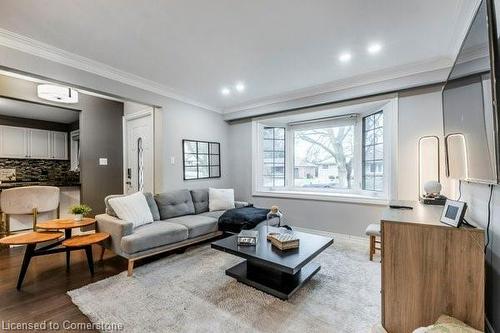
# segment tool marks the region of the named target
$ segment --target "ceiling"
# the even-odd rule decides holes
[[[5,98],[0,97],[0,115],[47,121],[68,124],[72,123],[79,120],[79,112],[57,107],[22,101]]]
[[[168,96],[175,96],[218,111],[236,110],[251,104],[285,98],[289,94],[304,90],[314,93],[313,87],[329,84],[335,90],[335,82],[374,73],[400,73],[402,66],[418,72],[451,66],[468,26],[478,0],[289,0],[259,0],[245,1],[223,0],[147,0],[138,5],[137,0],[53,0],[49,1],[29,0],[1,0],[0,5],[0,28],[75,54],[112,67],[134,80],[142,80]],[[232,88],[240,80],[246,87],[245,92],[222,96],[222,87]],[[372,42],[379,42],[383,47],[380,53],[368,56],[366,48]],[[349,51],[353,57],[349,63],[339,62],[339,55]]]

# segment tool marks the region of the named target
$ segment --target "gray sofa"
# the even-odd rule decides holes
[[[119,219],[109,204],[108,200],[121,195],[114,195],[106,197],[105,201],[106,207],[106,214],[96,215],[97,231],[106,232],[111,235],[110,239],[103,245],[118,255],[128,259],[128,276],[132,275],[134,265],[134,261],[156,254],[176,249],[222,235],[222,232],[218,230],[218,219],[225,211],[209,211],[209,203],[208,188],[199,190],[179,190],[158,194],[154,196],[150,193],[144,193],[154,219],[153,223],[143,225],[134,229],[132,222]],[[249,204],[244,202],[235,202],[235,207],[243,207]]]

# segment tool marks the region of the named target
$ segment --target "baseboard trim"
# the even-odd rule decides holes
[[[368,246],[368,238],[366,237],[357,236],[339,233],[336,233],[318,230],[307,228],[292,226],[294,230],[301,232],[305,232],[332,238],[352,241],[360,244]]]

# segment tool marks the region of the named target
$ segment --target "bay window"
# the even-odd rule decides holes
[[[285,193],[306,195],[346,196],[350,198],[361,197],[369,197],[387,200],[389,196],[391,171],[390,155],[393,139],[387,135],[392,130],[388,125],[391,121],[392,108],[383,107],[363,112],[318,117],[318,115],[284,116],[254,122],[254,193],[260,194]]]

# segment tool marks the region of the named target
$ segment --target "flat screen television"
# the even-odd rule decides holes
[[[494,184],[499,184],[499,159],[500,155],[499,146],[499,117],[496,104],[498,77],[498,44],[496,24],[492,0],[483,0],[480,4],[462,45],[443,90],[443,116],[447,175],[451,178],[481,183]]]

